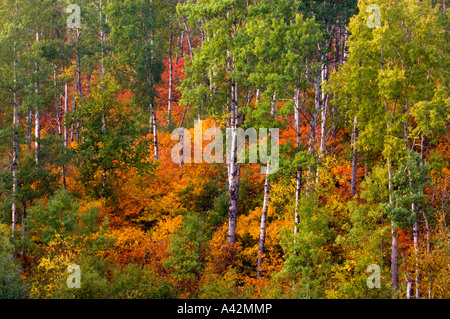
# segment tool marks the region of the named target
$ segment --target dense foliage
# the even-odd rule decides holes
[[[0,0],[0,298],[450,298],[450,258],[449,201],[450,173],[449,20],[445,0],[308,1],[304,0],[111,0],[78,0],[79,16],[67,0]],[[247,142],[246,162],[238,162],[237,131],[243,129],[279,128],[279,160],[266,168],[261,143],[273,140],[273,131],[256,145]],[[80,265],[81,288],[71,288],[67,283],[69,265]],[[380,286],[373,288],[367,283],[373,264],[380,268]],[[258,150],[258,162],[250,163],[251,150]],[[223,143],[224,154],[216,154],[218,142]],[[174,149],[182,152],[178,162],[173,159]],[[197,161],[198,151],[204,152],[203,161]],[[200,131],[204,142],[194,140]],[[205,162],[208,154],[217,160]]]

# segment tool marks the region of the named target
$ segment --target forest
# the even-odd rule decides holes
[[[0,0],[0,299],[450,299],[450,207],[449,203],[450,175],[449,15],[446,11],[446,0],[39,0]],[[258,132],[257,143],[237,132]]]

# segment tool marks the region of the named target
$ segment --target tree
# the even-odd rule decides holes
[[[27,289],[21,277],[21,267],[14,255],[14,248],[10,241],[11,235],[11,231],[4,224],[0,224],[0,298],[5,299],[16,299],[25,298],[27,295]]]
[[[84,119],[83,123],[84,129],[81,134],[84,142],[73,150],[79,157],[81,180],[86,187],[87,191],[92,192],[99,197],[103,197],[107,194],[105,174],[109,172],[111,179],[117,179],[120,169],[133,167],[142,172],[149,169],[151,165],[145,160],[148,155],[148,145],[145,139],[140,137],[138,123],[132,118],[130,108],[125,105],[120,105],[118,101],[118,88],[113,78],[108,74],[97,83],[92,84],[90,97],[85,99],[80,106],[75,119]],[[98,181],[98,173],[102,174],[101,184]]]
[[[150,130],[153,134],[153,143],[155,160],[159,160],[159,147],[157,134],[155,85],[160,81],[160,77],[163,65],[161,55],[162,46],[156,32],[161,27],[157,12],[157,7],[152,0],[143,0],[137,1],[125,0],[108,2],[106,10],[109,19],[109,24],[111,28],[109,39],[114,48],[110,62],[121,67],[113,67],[112,69],[120,83],[131,90],[135,104],[144,110],[150,109]]]
[[[202,113],[211,114],[227,114],[227,129],[229,130],[231,147],[227,159],[229,206],[229,217],[228,244],[236,244],[236,224],[239,194],[240,166],[237,162],[237,128],[243,123],[243,115],[240,109],[240,104],[244,105],[249,102],[251,92],[247,90],[247,95],[241,96],[243,90],[248,84],[239,69],[246,61],[239,58],[239,50],[245,43],[246,37],[240,31],[244,25],[248,4],[240,1],[206,1],[189,2],[179,5],[179,11],[187,16],[188,20],[191,24],[202,22],[202,31],[205,36],[201,45],[194,52],[193,59],[187,64],[186,77],[181,86],[182,94],[182,102],[186,105],[194,105],[199,117]]]
[[[448,83],[447,73],[438,62],[444,53],[445,40],[437,9],[432,7],[431,1],[416,2],[410,1],[400,1],[392,2],[378,1],[383,15],[381,27],[370,29],[365,25],[367,18],[366,7],[364,3],[359,3],[360,13],[351,20],[349,29],[352,34],[348,42],[350,55],[347,63],[341,68],[334,81],[336,97],[348,105],[351,119],[357,116],[359,128],[357,147],[381,153],[386,161],[388,173],[389,203],[394,206],[394,196],[393,174],[401,161],[406,157],[408,149],[414,149],[414,145],[410,143],[412,128],[414,124],[409,117],[417,114],[414,110],[433,98],[441,83]],[[391,254],[392,286],[395,293],[399,289],[398,260],[398,247],[397,226],[393,219],[391,225],[392,241]],[[427,111],[442,114],[442,102],[435,104]],[[420,16],[427,19],[416,19]]]

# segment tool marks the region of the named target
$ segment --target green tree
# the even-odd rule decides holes
[[[103,253],[111,249],[114,241],[109,235],[108,219],[101,220],[99,214],[100,202],[83,202],[82,206],[74,196],[64,190],[60,190],[50,197],[46,205],[42,200],[36,203],[30,210],[27,220],[29,248],[35,256],[36,267],[27,279],[30,284],[30,297],[35,298],[105,298],[108,294],[108,280],[107,275],[110,265],[100,257]],[[78,264],[81,269],[81,289],[69,289],[66,284],[67,276],[67,267],[71,264]]]
[[[11,230],[5,225],[0,223],[0,299],[10,299],[27,298],[27,288],[23,281],[22,277],[20,264],[14,256],[14,247],[11,242]]]
[[[240,56],[240,51],[246,44],[247,37],[242,31],[246,21],[248,7],[251,2],[234,1],[218,1],[202,0],[178,5],[178,11],[187,17],[188,21],[193,27],[195,23],[201,23],[202,44],[194,50],[193,59],[186,64],[186,78],[180,86],[182,93],[182,104],[194,106],[199,118],[206,114],[218,114],[227,116],[227,129],[229,129],[231,147],[227,159],[229,210],[228,244],[234,244],[236,240],[236,223],[238,208],[240,172],[240,166],[237,162],[237,128],[243,123],[243,115],[240,105],[246,105],[251,99],[252,91],[248,89],[249,84],[244,74],[240,70],[248,61]]]
[[[200,216],[193,214],[186,214],[183,218],[183,223],[181,229],[178,229],[171,239],[169,250],[168,250],[171,256],[164,261],[164,265],[173,271],[172,277],[178,281],[191,293],[194,291],[195,283],[200,280],[200,274],[202,267],[202,252],[205,247],[205,243],[206,239],[205,232],[207,228],[205,227],[206,223]]]
[[[74,119],[83,119],[83,130],[81,134],[84,142],[74,149],[77,155],[81,174],[80,178],[87,191],[98,197],[105,196],[111,193],[107,183],[105,173],[109,174],[111,180],[116,180],[121,169],[134,167],[141,171],[145,171],[151,167],[145,159],[149,156],[147,139],[140,137],[139,123],[133,118],[129,105],[121,105],[118,100],[119,89],[111,75],[106,74],[104,78],[92,85],[90,96],[83,101]],[[98,175],[102,175],[101,180]]]
[[[294,234],[291,229],[283,229],[280,241],[283,249],[285,260],[283,270],[276,274],[276,277],[286,279],[293,283],[293,291],[295,296],[300,297],[304,297],[321,298],[325,296],[325,290],[324,283],[331,271],[330,254],[326,246],[327,241],[331,240],[333,235],[329,225],[331,218],[329,210],[318,206],[315,202],[314,198],[311,196],[301,200],[299,212],[298,232]]]
[[[422,134],[430,133],[429,127],[432,123],[423,112],[423,106],[428,105],[426,113],[441,114],[441,121],[434,121],[436,130],[442,127],[448,105],[445,102],[448,97],[437,92],[442,92],[441,86],[448,87],[448,75],[446,57],[448,44],[444,34],[445,30],[437,8],[433,7],[431,1],[418,2],[406,0],[400,1],[377,1],[382,13],[381,28],[367,28],[366,21],[368,17],[366,4],[359,2],[360,13],[351,20],[349,27],[351,35],[349,42],[349,56],[347,62],[332,81],[333,91],[340,105],[347,104],[351,121],[356,115],[360,134],[356,145],[358,149],[368,150],[383,155],[388,172],[389,204],[394,205],[393,190],[393,174],[407,154],[407,150],[415,148],[413,140],[420,130]],[[393,219],[391,225],[392,240],[391,255],[392,286],[395,292],[399,287],[397,234],[396,230],[398,226]],[[419,131],[412,120],[417,114],[419,122],[423,119]]]
[[[162,59],[163,46],[158,32],[162,26],[158,14],[158,6],[151,0],[142,0],[136,1],[130,0],[110,1],[105,9],[109,19],[111,31],[108,39],[113,47],[113,57],[111,57],[112,68],[119,83],[130,89],[132,93],[134,103],[147,113],[150,109],[150,131],[153,135],[154,158],[159,160],[159,147],[157,133],[156,110],[157,111],[155,86],[160,80],[163,66]]]

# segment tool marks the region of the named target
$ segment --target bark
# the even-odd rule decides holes
[[[406,291],[406,299],[411,299],[413,289],[412,286],[413,282],[408,275],[405,274],[405,280],[407,284]]]
[[[152,114],[152,126],[153,134],[154,146],[155,160],[159,160],[159,148],[157,130],[156,111],[156,109],[154,105],[154,103],[151,104]]]
[[[419,232],[417,216],[415,204],[413,202],[411,205],[412,211],[416,214],[413,231],[414,252],[415,266],[415,295],[417,299],[421,298],[420,280],[419,259]]]
[[[18,168],[19,146],[19,129],[18,98],[18,94],[17,89],[18,88],[14,87],[13,92],[13,156],[12,167],[13,183],[13,187],[12,200],[13,198],[12,207],[12,224],[13,238],[17,229],[18,217],[17,203],[18,187]],[[17,60],[16,58],[14,69],[15,67],[15,75],[17,70]],[[16,79],[13,80],[16,82]],[[13,85],[16,86],[16,84]]]
[[[428,219],[425,213],[425,212],[422,211],[422,214],[424,218],[425,222],[425,231],[424,229],[426,236],[426,256],[427,260],[429,260],[430,248],[430,231],[429,226]],[[431,299],[432,293],[432,284],[433,283],[429,282],[428,287],[428,299]],[[430,278],[430,269],[428,266],[427,273],[427,277]]]
[[[22,203],[22,212],[21,223],[22,239],[25,239],[27,235],[27,231],[25,222],[27,215],[26,201],[23,200]],[[28,250],[26,244],[24,244],[23,251],[23,255],[26,255]]]
[[[29,110],[31,111],[27,112],[26,119],[26,141],[28,150],[31,150],[31,137],[32,125],[32,121],[33,111]]]
[[[425,157],[424,153],[426,148],[425,141],[425,137],[426,136],[422,135],[421,140],[421,150],[420,152],[421,164],[423,167]]]
[[[180,138],[181,147],[180,152],[180,165],[183,166],[184,164],[184,131],[183,124],[187,110],[185,107],[182,118],[179,125],[179,128],[183,128],[181,137]]]
[[[157,131],[156,110],[155,102],[153,100],[150,104],[151,109],[150,122],[151,131],[153,135],[154,145],[154,151],[155,155],[154,156],[155,160],[159,160],[159,147]],[[154,92],[154,79],[152,74],[150,74],[147,78],[148,83],[151,90],[150,95],[151,93],[152,98],[152,100],[155,95]],[[152,27],[150,36],[151,52],[150,67],[153,63],[153,58],[154,54],[153,50],[154,38],[154,31]],[[154,0],[150,0],[150,4],[152,5]]]
[[[328,102],[328,94],[324,93],[322,89],[320,87],[321,95],[320,107],[321,109],[321,119],[320,138],[319,161],[324,158],[324,157],[326,150],[326,138],[327,134],[326,129],[327,114]],[[321,82],[327,81],[328,77],[328,71],[325,62],[322,66],[321,78]]]
[[[77,69],[75,72],[76,77],[76,81],[75,85],[74,83],[72,112],[76,112],[77,108],[77,102],[75,96],[75,91],[78,96],[79,99],[83,98],[82,97],[82,92],[81,69],[81,58],[79,50],[80,33],[79,29],[76,29],[76,53],[77,65]],[[76,126],[76,131],[74,123],[72,123],[71,128],[71,142],[73,142],[75,138],[78,142],[79,138],[79,133],[80,121],[77,121]],[[75,135],[76,132],[76,136]]]
[[[391,288],[392,286],[394,296],[397,297],[399,288],[398,267],[398,241],[396,231],[396,227],[394,221],[391,221]],[[393,203],[392,193],[393,189],[392,172],[392,165],[389,157],[387,158],[388,176],[389,202],[392,207]],[[383,51],[381,47],[380,53],[381,57],[380,61],[381,69],[384,70],[384,62]],[[385,98],[384,104],[386,112],[389,112],[386,99]],[[386,128],[389,133],[389,122],[386,118]]]
[[[64,152],[66,152],[68,145],[68,126],[67,122],[68,110],[68,84],[66,81],[64,84],[64,119],[63,124],[64,128],[63,132],[64,146]],[[62,169],[62,180],[64,189],[68,188],[67,187],[66,180],[66,168],[65,164],[63,164]]]
[[[188,43],[189,54],[192,58],[193,54],[191,38],[189,30],[186,19],[186,17],[183,17],[184,27],[185,25],[185,31]],[[204,34],[202,29],[201,28],[202,35]]]
[[[267,162],[266,173],[264,188],[264,196],[262,212],[261,219],[260,233],[260,237],[258,246],[257,269],[257,278],[260,278],[262,274],[261,269],[263,258],[265,242],[268,206],[270,199],[270,182],[269,178],[270,168],[270,164]],[[276,111],[276,106],[277,102],[276,97],[276,91],[273,95],[272,102],[271,115],[275,115]]]
[[[296,174],[296,183],[295,200],[294,223],[294,235],[298,233],[298,225],[299,221],[298,208],[299,203],[301,194],[302,172],[302,168],[298,167]],[[296,144],[298,148],[301,143],[301,129],[300,108],[300,104],[299,100],[300,96],[300,89],[296,87],[295,91],[294,102],[295,121],[296,139]],[[295,244],[295,238],[294,241]]]
[[[169,50],[168,54],[170,56],[168,57],[169,63],[169,80],[168,101],[168,121],[167,125],[170,126],[171,118],[172,107],[173,95],[173,71],[172,50],[172,44],[173,40],[172,25],[170,25],[170,29],[171,31],[169,39]]]
[[[103,29],[103,25],[102,27],[103,21],[102,0],[100,0],[99,7],[99,17],[101,25],[100,31],[101,49],[101,78],[103,81],[105,73],[104,69],[105,47],[105,35]],[[101,195],[103,198],[106,194],[107,176],[107,168],[103,166],[102,171],[102,191]],[[106,117],[105,110],[103,110],[102,117],[102,133],[105,134],[106,130]]]
[[[18,215],[17,207],[18,183],[18,167],[19,145],[19,118],[18,109],[19,105],[18,100],[17,77],[18,67],[18,55],[15,41],[13,48],[14,59],[13,74],[13,153],[12,168],[13,186],[12,201],[12,237],[14,237],[17,229]],[[15,19],[17,19],[18,11],[18,0],[15,0]]]
[[[179,37],[179,54],[176,59],[176,63],[178,64],[180,58],[183,58],[184,52],[184,31],[181,31],[181,33]]]
[[[398,242],[396,233],[396,229],[394,221],[391,221],[391,285],[394,291],[395,296],[397,293],[399,288],[398,273]],[[393,189],[392,174],[392,169],[390,159],[387,160],[388,166],[388,175],[389,197],[389,201],[392,206],[393,204],[392,193]]]
[[[320,163],[325,156],[326,148],[326,136],[327,138],[326,126],[328,106],[328,95],[322,89],[321,84],[328,79],[328,68],[325,61],[327,59],[327,55],[321,57],[323,61],[321,67],[320,78],[319,83],[315,85],[317,90],[320,92],[316,92],[318,99],[318,105],[316,105],[316,110],[319,110],[321,118],[320,129],[320,143],[318,149],[319,149],[318,156],[318,163]],[[317,167],[316,172],[316,188],[319,182],[319,167]]]
[[[316,131],[318,116],[321,106],[321,98],[320,77],[319,73],[314,80],[315,92],[315,108],[312,115],[310,123],[310,130],[308,148],[309,153],[314,156],[316,155]],[[312,166],[310,165],[307,172],[306,194],[311,194],[313,187],[313,179],[316,172]]]
[[[62,137],[63,139],[63,148],[62,155],[66,154],[65,153],[65,142],[63,134],[64,130],[63,118],[62,109],[63,111],[62,98],[61,101],[61,105],[59,100],[57,90],[58,90],[57,75],[57,70],[55,67],[54,72],[54,86],[55,94],[54,101],[57,114],[58,129],[58,133],[61,139]],[[61,168],[62,180],[62,184],[65,189],[66,187],[66,183],[65,170],[64,163],[62,163]]]
[[[264,197],[262,213],[261,218],[260,235],[258,247],[257,271],[257,278],[260,278],[262,274],[261,271],[261,267],[263,259],[264,248],[266,235],[266,225],[267,219],[268,205],[270,198],[270,181],[268,177],[270,170],[270,165],[267,163],[266,174],[264,189]]]
[[[58,91],[58,89],[57,84],[58,86],[57,79],[57,71],[55,67],[53,74],[54,78],[54,87],[55,93],[54,100],[54,104],[56,111],[57,120],[58,128],[58,134],[61,139],[62,136],[63,129],[62,118],[62,107],[60,104],[57,91]]]
[[[40,126],[41,118],[41,114],[38,108],[37,107],[35,114],[35,157],[36,167],[38,167],[39,163],[40,139],[41,137],[41,124]]]
[[[238,172],[237,165],[237,127],[238,105],[238,87],[237,83],[233,82],[231,88],[232,86],[231,99],[232,101],[230,122],[231,130],[231,152],[228,164],[228,170],[229,204],[229,209],[228,213],[229,217],[228,244],[234,244],[236,241],[236,234],[235,236],[237,218],[238,198],[238,189],[237,182],[238,184],[237,176]]]
[[[416,205],[413,201],[413,203],[411,203],[411,210],[415,216],[413,231],[414,255],[415,264],[415,268],[414,270],[415,276],[414,280],[415,284],[415,295],[417,299],[421,298],[420,281],[419,258],[419,235],[418,218],[418,214],[416,209]],[[413,187],[411,175],[411,171],[408,169],[410,187],[412,188]]]
[[[36,105],[35,118],[35,156],[36,170],[40,162],[39,161],[40,142],[41,136],[41,118],[40,105]],[[38,95],[40,94],[39,85],[40,87],[39,81],[37,81],[35,89],[35,94]],[[40,41],[39,37],[39,33],[37,30],[36,35],[36,42]],[[40,71],[40,68],[39,63],[36,63],[37,69],[36,68],[36,73]]]
[[[356,179],[357,175],[358,155],[358,151],[356,145],[357,140],[358,138],[359,132],[357,124],[357,116],[354,117],[353,138],[353,154],[352,163],[351,184],[351,197],[354,197],[356,193]]]
[[[79,51],[79,47],[80,33],[79,29],[76,29],[77,35],[76,41],[77,47],[76,51],[77,55],[77,81],[76,85],[78,97],[81,101],[83,93],[82,90],[81,71],[82,71],[81,66],[81,56]],[[76,140],[79,141],[80,126],[81,124],[79,120],[77,121]],[[74,111],[75,111],[77,106],[75,102],[75,107]]]

